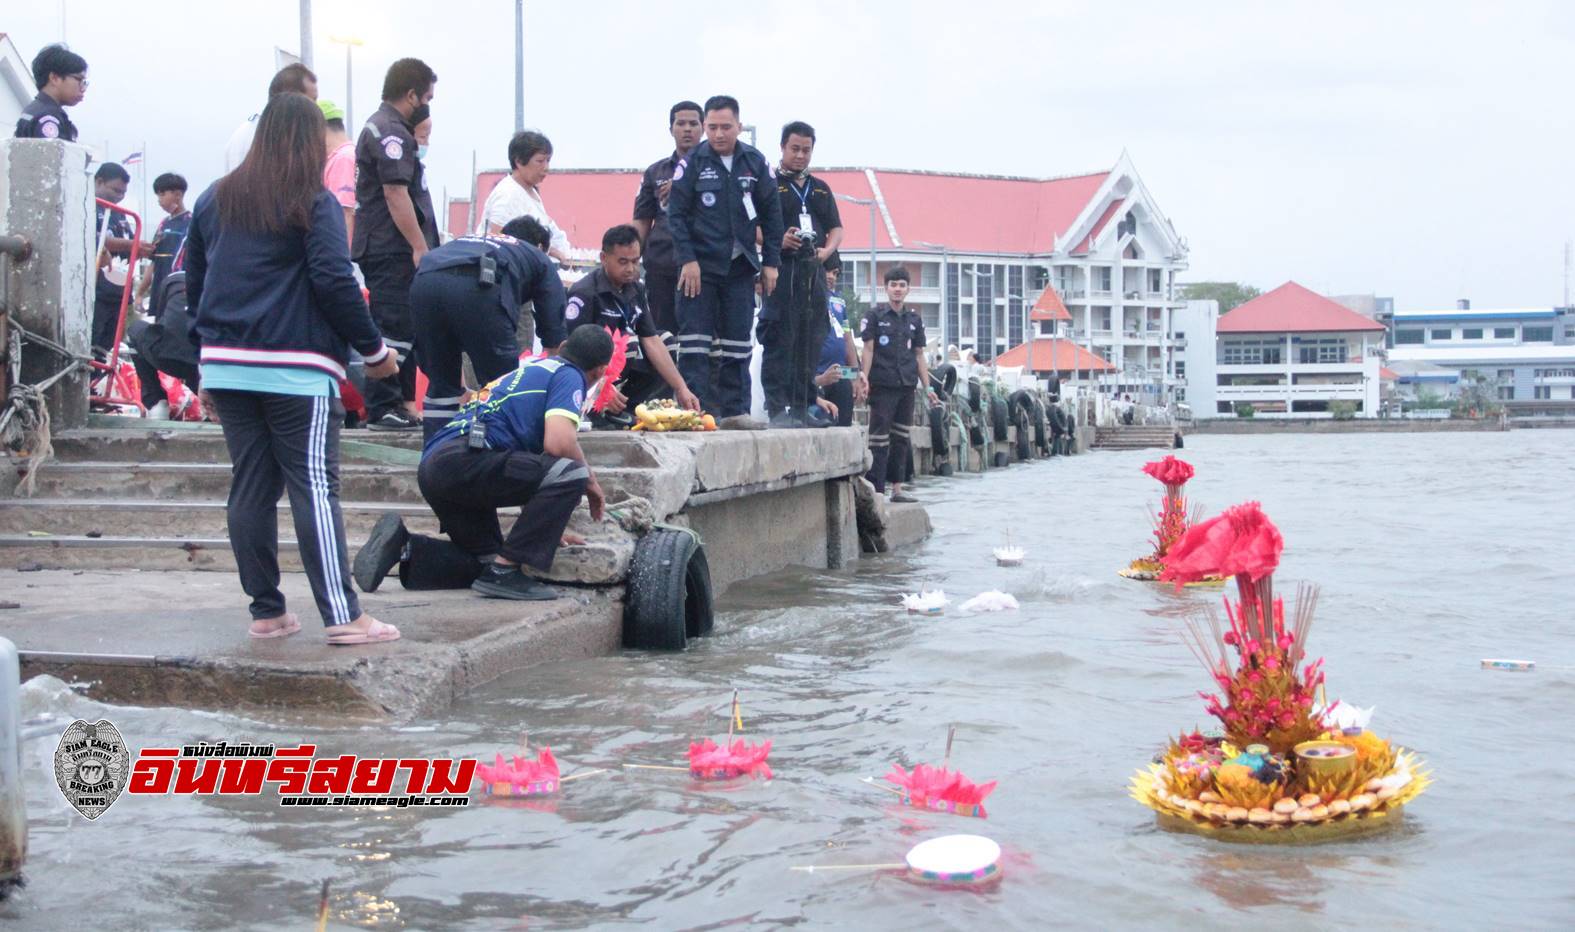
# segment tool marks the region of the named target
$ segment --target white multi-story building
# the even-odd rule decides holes
[[[1217,323],[1214,404],[1214,416],[1234,416],[1238,405],[1250,405],[1256,413],[1301,418],[1325,418],[1333,415],[1332,405],[1338,401],[1354,404],[1357,417],[1375,417],[1379,415],[1382,379],[1381,360],[1385,328],[1377,322],[1291,281],[1220,316]],[[1205,416],[1194,404],[1194,415]]]
[[[1070,325],[1052,340],[1064,340],[1103,361],[1109,368],[1098,367],[1066,346],[1063,355],[1099,389],[1154,401],[1168,400],[1177,386],[1169,314],[1184,303],[1175,290],[1176,274],[1187,267],[1187,249],[1124,153],[1110,170],[1077,176],[1034,178],[863,168],[811,169],[839,195],[844,232],[842,286],[868,300],[883,300],[881,278],[892,265],[906,265],[912,277],[909,301],[921,312],[932,344],[972,349],[986,362],[1022,344],[1032,331],[1028,314],[1048,285],[1055,284],[1070,314]],[[641,172],[632,170],[555,170],[541,188],[549,211],[576,247],[597,244],[605,228],[629,219]],[[447,209],[451,229],[464,229],[469,203],[452,201]],[[478,176],[475,197],[483,199],[504,172],[491,170]]]
[[[1493,386],[1495,395],[1509,407],[1553,408],[1555,402],[1575,403],[1575,308],[1471,309],[1469,301],[1461,301],[1457,308],[1448,310],[1402,310],[1394,312],[1389,357],[1396,364],[1428,364],[1458,373],[1462,382],[1484,382]]]
[[[1214,417],[1217,412],[1215,395],[1217,354],[1216,337],[1219,318],[1218,302],[1214,300],[1190,300],[1172,313],[1172,335],[1176,351],[1175,374],[1180,383],[1175,394],[1175,401],[1187,404],[1196,418]]]

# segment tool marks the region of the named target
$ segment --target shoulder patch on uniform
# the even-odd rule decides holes
[[[681,159],[676,162],[671,180],[675,181],[679,180],[683,177],[687,163],[686,159]]]
[[[60,132],[59,121],[54,115],[44,115],[37,118],[40,133],[43,138],[57,138]]]
[[[398,160],[402,159],[404,152],[403,142],[396,136],[391,135],[383,139],[382,144],[383,151],[386,157],[392,160]]]
[[[579,317],[583,302],[581,298],[576,296],[571,298],[565,303],[564,316],[566,320],[574,320]]]
[[[584,403],[584,390],[576,389],[573,394],[573,403],[576,408],[582,408]]]
[[[716,196],[713,192],[708,191],[701,193],[701,201],[704,206],[711,207],[715,205],[717,200]]]

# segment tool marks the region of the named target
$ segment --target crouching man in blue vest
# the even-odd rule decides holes
[[[594,520],[602,520],[604,495],[576,439],[588,386],[602,377],[613,351],[612,338],[600,327],[581,327],[570,334],[556,357],[533,361],[489,384],[426,442],[418,472],[418,485],[448,541],[410,533],[396,514],[383,515],[354,561],[353,576],[363,591],[372,592],[396,566],[403,587],[416,590],[468,588],[486,597],[520,600],[551,600],[559,594],[530,573],[549,570],[573,511],[584,496]],[[506,537],[500,531],[497,508],[519,506],[522,512]]]

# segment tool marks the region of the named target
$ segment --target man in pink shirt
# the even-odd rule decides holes
[[[327,123],[326,143],[327,155],[323,177],[324,187],[335,197],[343,211],[347,232],[352,238],[356,204],[355,185],[355,145],[349,138],[344,123],[344,110],[329,100],[319,100],[318,104]]]

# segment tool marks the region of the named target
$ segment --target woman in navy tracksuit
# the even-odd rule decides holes
[[[373,322],[352,272],[341,206],[322,185],[325,123],[318,105],[301,93],[274,96],[260,116],[251,148],[243,163],[200,195],[195,205],[186,247],[187,293],[194,315],[192,338],[199,347],[204,406],[221,422],[232,463],[232,481],[227,510],[229,535],[243,589],[251,598],[252,638],[281,638],[301,629],[279,588],[277,500],[287,488],[302,561],[332,644],[359,644],[398,639],[398,629],[363,614],[351,584],[339,499],[338,442],[344,415],[337,391],[352,346],[365,358],[369,379],[393,375],[398,363]]]

